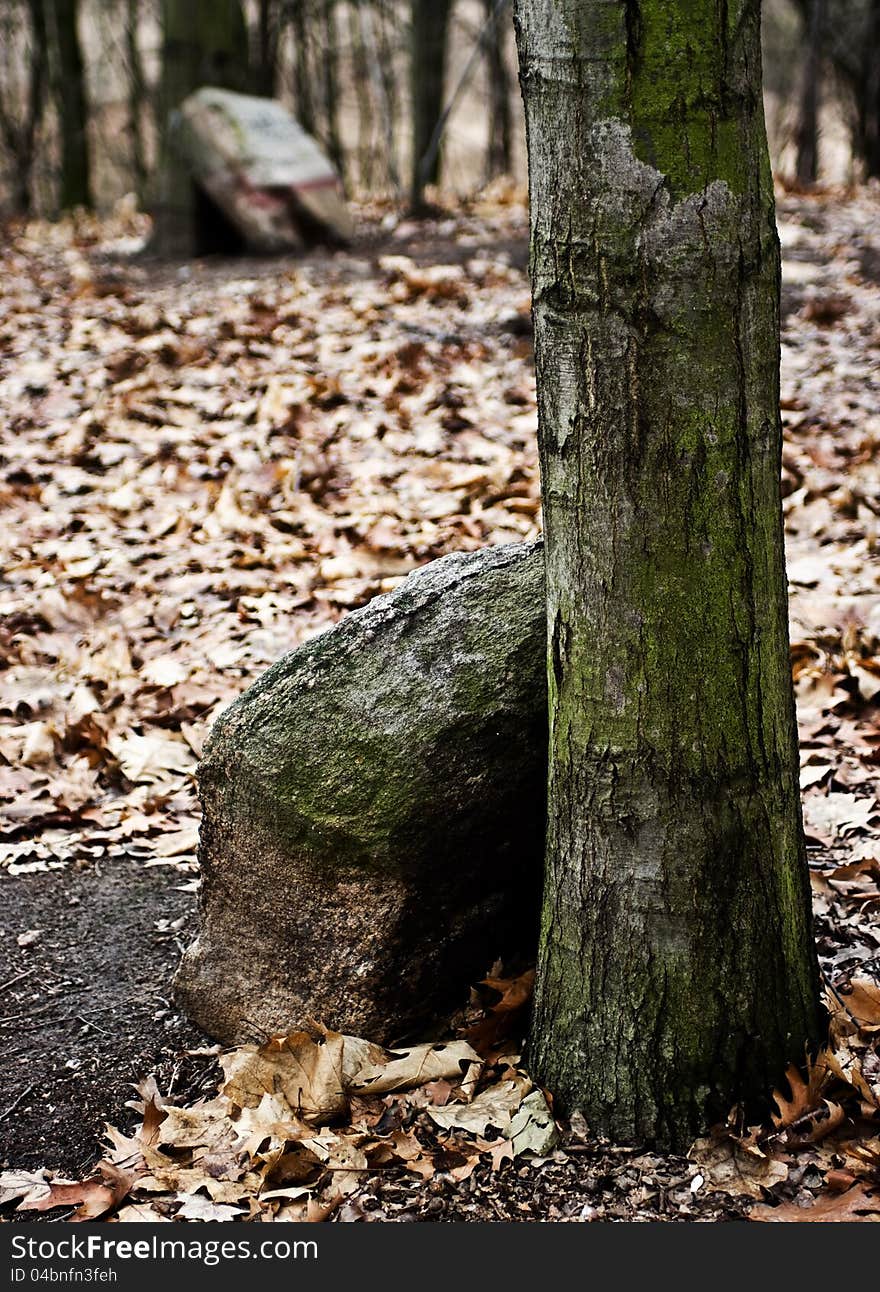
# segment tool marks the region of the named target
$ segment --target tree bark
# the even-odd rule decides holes
[[[29,215],[34,209],[33,174],[36,151],[36,139],[44,111],[47,64],[46,54],[47,38],[43,0],[28,0],[25,9],[29,26],[29,56],[27,92],[21,108],[21,117],[17,119],[0,99],[0,136],[11,158],[12,172],[10,183],[10,209],[17,215]]]
[[[339,57],[336,6],[336,0],[324,0],[323,13],[324,37],[322,44],[322,76],[326,130],[325,139],[328,154],[344,182],[345,159],[339,129]]]
[[[821,0],[826,19],[823,34],[823,53],[841,85],[849,92],[851,115],[851,140],[853,156],[861,162],[865,179],[880,176],[880,0],[864,0],[857,5],[851,0]],[[815,0],[795,0],[809,35]]]
[[[818,176],[818,119],[824,19],[824,0],[810,0],[810,7],[806,49],[797,136],[796,177],[801,184],[810,184],[815,182]]]
[[[738,1099],[760,1101],[819,1033],[818,981],[800,811],[780,500],[779,252],[762,109],[759,0],[695,6],[684,0],[517,0],[516,20],[529,149],[532,272],[548,593],[549,814],[540,954],[530,1062],[564,1109],[580,1108],[595,1132],[678,1149]]]
[[[189,170],[176,145],[173,114],[187,96],[204,84],[243,92],[248,86],[248,60],[247,31],[239,0],[162,0],[162,62],[159,99],[160,142],[157,193],[153,204],[154,224],[153,248],[167,256],[191,256],[199,250],[196,214],[196,194]]]
[[[443,111],[449,24],[452,0],[411,0],[411,87],[412,141],[410,198],[413,211],[422,209],[424,186],[438,183],[442,156],[439,150],[426,160],[435,127]]]
[[[489,112],[487,160],[487,179],[491,180],[497,176],[510,174],[512,166],[512,129],[511,90],[505,53],[505,37],[508,19],[506,8],[499,9],[498,0],[483,0],[488,27],[485,44],[485,51],[489,92]]]
[[[84,65],[78,30],[79,0],[51,0],[51,31],[55,52],[55,97],[58,113],[61,142],[61,170],[59,190],[59,206],[63,211],[80,207],[91,208],[90,151],[88,137],[88,109]]]
[[[401,187],[400,169],[398,163],[398,151],[396,125],[399,118],[399,107],[400,93],[396,71],[397,35],[395,28],[398,17],[394,0],[380,0],[377,10],[377,39],[383,97],[384,126],[386,145],[388,179],[395,197],[399,199]]]
[[[365,0],[353,0],[348,7],[349,33],[351,46],[353,71],[357,97],[358,139],[357,157],[358,161],[358,183],[361,188],[370,189],[374,178],[373,119],[370,91],[370,76],[368,54],[364,42],[360,13]]]
[[[880,178],[880,0],[873,0],[870,6],[866,26],[866,38],[863,49],[862,68],[862,83],[863,87],[858,114],[858,146],[864,165],[866,178]]]
[[[388,182],[395,194],[399,192],[400,184],[395,155],[393,116],[388,91],[387,68],[384,76],[381,64],[380,46],[373,19],[372,7],[367,4],[359,4],[358,12],[362,41],[375,103],[383,136],[385,168]]]
[[[143,126],[143,115],[149,99],[140,48],[139,37],[141,11],[140,0],[127,0],[125,33],[128,79],[129,122],[131,134],[131,159],[136,191],[139,202],[143,202],[147,190],[148,168]]]
[[[279,18],[277,0],[259,0],[257,12],[257,32],[255,65],[253,69],[254,92],[260,96],[275,97],[277,87]]]
[[[293,37],[293,48],[295,75],[295,108],[297,120],[307,132],[314,133],[315,117],[315,99],[312,70],[310,66],[308,42],[310,19],[306,12],[306,0],[293,0],[290,19]]]

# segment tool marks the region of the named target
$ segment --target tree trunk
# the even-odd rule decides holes
[[[859,112],[859,132],[860,150],[865,170],[865,178],[880,178],[880,0],[873,0],[868,13],[866,37],[863,58],[863,92]]]
[[[257,43],[255,63],[253,74],[254,93],[270,98],[275,97],[277,86],[278,58],[278,25],[277,0],[259,0],[257,15]]]
[[[83,59],[78,30],[79,0],[50,0],[51,24],[55,55],[55,92],[61,141],[61,171],[59,191],[59,206],[63,211],[80,207],[91,208],[90,155],[88,136],[88,110]]]
[[[315,98],[308,52],[308,34],[309,22],[306,12],[306,0],[292,0],[291,21],[295,75],[295,108],[297,120],[307,132],[313,133],[315,122]]]
[[[424,187],[428,184],[437,184],[440,175],[441,155],[438,149],[431,158],[426,158],[435,127],[443,111],[449,24],[452,0],[411,0],[411,78],[412,146],[410,200],[414,212],[422,208]]]
[[[802,184],[813,184],[818,176],[818,119],[824,16],[824,0],[810,0],[810,9],[797,135],[797,151],[796,172],[797,180]]]
[[[160,140],[157,195],[154,204],[154,249],[168,256],[191,256],[199,250],[195,189],[188,166],[177,149],[174,126],[174,113],[185,98],[200,86],[207,85],[241,91],[248,89],[247,32],[239,0],[162,0],[162,64],[159,99]]]
[[[489,94],[489,112],[487,160],[487,179],[491,180],[497,176],[510,174],[512,167],[512,121],[510,83],[505,55],[505,38],[508,22],[506,7],[500,9],[498,0],[483,0],[488,27],[486,32],[485,47]]]
[[[21,116],[19,120],[6,111],[6,107],[0,100],[0,136],[11,158],[12,170],[9,199],[10,209],[17,215],[30,215],[34,208],[33,175],[36,147],[36,140],[44,109],[47,65],[46,55],[47,37],[43,0],[28,0],[26,7],[29,26],[28,79],[26,99],[21,106]]]
[[[377,36],[384,116],[383,123],[386,143],[388,179],[396,198],[400,196],[401,180],[398,159],[397,133],[395,127],[399,117],[399,103],[400,95],[396,71],[396,55],[398,47],[398,40],[395,28],[398,18],[395,0],[380,0],[377,11]]]
[[[147,188],[148,168],[143,126],[143,116],[148,97],[139,40],[139,32],[141,12],[140,0],[127,0],[125,33],[128,77],[129,122],[131,134],[131,160],[136,192],[140,204],[144,200]]]
[[[373,158],[373,117],[370,93],[370,79],[368,55],[364,42],[360,13],[364,0],[353,0],[348,7],[349,31],[352,54],[352,61],[358,108],[358,183],[361,188],[369,190],[372,185],[374,173]]]
[[[799,801],[796,733],[789,659],[780,491],[779,348],[779,252],[762,109],[758,0],[695,6],[684,0],[517,0],[516,17],[529,146],[532,271],[548,589],[549,815],[541,941],[530,1063],[564,1109],[580,1108],[596,1132],[681,1150],[709,1120],[725,1116],[734,1100],[761,1100],[820,1032],[818,982]]]
[[[387,91],[387,81],[382,72],[380,48],[373,19],[371,5],[361,4],[358,9],[362,41],[384,144],[384,156],[387,181],[395,193],[399,193],[400,183],[396,165],[392,111]]]
[[[322,70],[324,105],[326,125],[325,141],[328,154],[340,175],[344,180],[344,157],[339,128],[339,59],[336,8],[336,0],[324,0],[323,13],[324,36],[322,52]]]

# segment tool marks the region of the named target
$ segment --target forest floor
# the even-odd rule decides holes
[[[207,260],[177,267],[139,259],[140,217],[17,229],[0,250],[0,495],[3,505],[0,653],[0,1167],[0,1202],[18,1217],[117,1214],[200,1218],[469,1219],[880,1219],[880,804],[876,793],[880,743],[880,190],[782,195],[784,489],[804,798],[819,946],[833,1016],[827,1053],[777,1101],[775,1121],[750,1129],[731,1124],[678,1158],[598,1143],[577,1119],[554,1145],[521,1103],[531,1088],[514,1052],[528,990],[522,978],[479,990],[455,1022],[464,1051],[430,1048],[432,1081],[387,1076],[397,1059],[369,1052],[386,1094],[357,1092],[325,1127],[315,1070],[316,1111],[291,1143],[278,1140],[278,1107],[243,1147],[230,1082],[248,1055],[223,1056],[227,1093],[218,1095],[218,1049],[174,1010],[169,981],[195,921],[197,810],[193,772],[212,717],[282,653],[440,554],[535,537],[540,527],[525,208],[502,191],[418,226],[377,208],[360,211],[360,234],[350,249],[279,260]],[[300,1038],[297,1059],[321,1064],[334,1035]],[[511,1154],[510,1123],[515,1117],[541,1151]],[[99,1143],[106,1121],[115,1127],[109,1151]],[[126,1106],[141,1082],[141,1114]]]

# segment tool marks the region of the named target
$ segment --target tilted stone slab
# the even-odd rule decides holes
[[[463,999],[464,990],[500,956],[535,949],[543,852],[547,737],[543,551],[539,544],[498,547],[437,560],[276,663],[219,718],[205,752],[199,776],[204,815],[200,851],[203,874],[200,935],[184,957],[176,982],[178,1000],[208,1033],[229,1044],[262,1037],[316,1018],[338,1029],[384,1041],[400,1037]]]
[[[250,250],[269,253],[295,249],[301,245],[303,228],[309,233],[317,229],[346,242],[354,231],[336,171],[318,145],[278,101],[205,86],[189,96],[180,107],[176,123],[176,144],[188,163],[194,178],[239,231]]]

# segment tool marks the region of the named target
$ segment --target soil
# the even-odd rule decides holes
[[[193,932],[196,898],[179,890],[184,878],[175,870],[120,860],[67,871],[62,884],[54,872],[0,879],[0,1040],[5,1058],[0,1068],[0,1163],[25,1169],[49,1166],[79,1178],[96,1162],[104,1122],[129,1127],[138,1117],[125,1104],[137,1096],[133,1086],[154,1070],[160,1086],[177,1097],[197,1098],[202,1081],[212,1081],[217,1065],[211,1056],[188,1055],[188,1050],[210,1047],[211,1042],[175,1010],[170,999],[171,980],[182,947]],[[19,945],[30,931],[41,931],[29,945]]]

